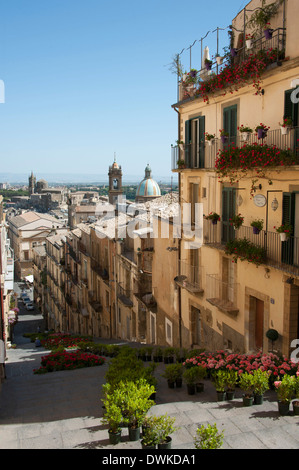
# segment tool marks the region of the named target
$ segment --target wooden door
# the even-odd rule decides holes
[[[255,344],[257,349],[261,349],[262,351],[263,345],[264,323],[264,302],[259,299],[256,299],[255,318]]]

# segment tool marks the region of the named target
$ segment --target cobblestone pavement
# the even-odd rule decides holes
[[[140,441],[133,442],[129,440],[127,428],[122,429],[122,442],[116,446],[109,445],[107,427],[101,423],[102,409],[100,400],[101,388],[108,365],[70,371],[62,371],[41,375],[33,375],[33,369],[40,367],[40,357],[46,353],[42,348],[36,348],[34,344],[22,336],[24,331],[33,332],[43,323],[40,315],[21,313],[15,329],[15,342],[18,348],[7,350],[6,377],[0,393],[0,449],[141,449]],[[166,413],[176,418],[176,425],[180,427],[172,436],[172,449],[194,449],[193,439],[198,425],[216,423],[218,429],[224,432],[224,440],[223,449],[299,449],[299,417],[294,415],[291,407],[289,416],[279,416],[275,391],[270,391],[265,395],[264,404],[244,407],[242,402],[241,390],[237,390],[236,398],[232,401],[217,402],[214,386],[209,380],[205,380],[205,390],[192,396],[187,394],[186,386],[175,389],[169,389],[165,379],[160,376],[165,366],[161,363],[155,371],[158,382],[156,400],[156,405],[150,410],[150,414],[160,415]]]

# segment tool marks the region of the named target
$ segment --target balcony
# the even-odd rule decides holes
[[[265,59],[265,68],[262,72],[281,65],[285,55],[286,33],[286,28],[277,28],[273,33],[271,39],[266,39],[264,34],[257,36],[251,42],[250,49],[246,43],[238,49],[234,49],[234,53],[227,53],[224,57],[214,60],[210,66],[210,70],[207,70],[201,63],[200,68],[195,76],[196,80],[184,81],[185,77],[178,81],[177,99],[179,103],[198,97],[208,101],[210,95],[215,91],[215,84],[223,83],[224,87],[234,87],[239,88],[251,79],[252,81],[252,73],[256,75],[256,61],[252,59],[252,67],[248,70],[248,63],[250,64],[251,57],[256,56],[260,59]],[[241,73],[231,74],[235,81],[227,80],[227,71],[233,71],[235,70],[241,70]],[[244,80],[240,82],[240,74]],[[223,75],[224,81],[220,80]],[[238,80],[235,76],[233,75],[238,75]],[[221,93],[224,91],[222,86]],[[266,56],[269,52],[269,57]]]
[[[254,132],[248,135],[244,133],[237,136],[231,136],[226,143],[222,143],[221,139],[216,138],[209,142],[192,143],[179,146],[172,146],[171,151],[171,165],[172,171],[176,171],[186,169],[215,169],[218,156],[222,150],[229,150],[230,146],[241,149],[247,146],[258,146],[257,149],[272,147],[277,147],[278,149],[288,151],[294,158],[294,163],[299,164],[299,149],[298,145],[299,133],[299,127],[294,127],[289,129],[286,135],[283,135],[280,129],[269,130],[264,138],[259,139],[258,134]]]
[[[98,261],[96,259],[92,258],[91,261],[91,268],[98,276],[102,277],[103,280],[109,280],[109,274],[107,269],[102,267]]]
[[[193,294],[200,294],[204,292],[202,286],[203,270],[203,266],[194,266],[189,264],[185,261],[180,261],[180,275],[175,278],[174,280],[178,286],[185,289]]]
[[[117,296],[120,301],[126,306],[129,307],[133,307],[133,303],[131,299],[132,291],[128,289],[126,289],[122,287],[118,284],[117,287]]]
[[[253,233],[252,227],[245,226],[241,226],[238,230],[234,230],[233,227],[219,221],[217,225],[212,225],[210,221],[204,220],[204,244],[213,246],[213,247],[224,250],[227,242],[230,240],[245,238],[258,247],[262,248],[265,253],[265,265],[269,266],[294,275],[299,275],[299,238],[292,236],[286,241],[281,241],[280,233],[263,230],[257,235]]]
[[[231,284],[223,281],[218,275],[214,274],[206,274],[206,290],[207,296],[206,298],[209,303],[217,307],[221,311],[230,315],[235,316],[238,314],[239,310],[237,306],[237,302],[238,284],[234,283]]]

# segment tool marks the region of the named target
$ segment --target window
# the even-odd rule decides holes
[[[231,218],[235,215],[236,205],[236,192],[234,188],[230,188],[224,187],[222,191],[222,242],[225,243],[230,240],[234,239],[235,235],[234,229],[229,220]]]
[[[166,317],[165,319],[165,326],[166,342],[170,345],[172,346],[173,342],[172,333],[172,322],[170,322]]]
[[[205,140],[205,116],[199,116],[185,122],[185,163],[188,168],[204,168],[204,152],[205,148],[204,144]]]
[[[223,113],[223,127],[225,131],[229,134],[228,143],[228,145],[235,141],[235,137],[237,136],[237,105],[235,105],[224,108]]]

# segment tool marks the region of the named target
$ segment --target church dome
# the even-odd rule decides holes
[[[149,165],[145,168],[145,177],[140,183],[137,190],[136,195],[136,200],[146,200],[155,198],[161,196],[161,192],[160,188],[158,184],[151,176],[151,169]]]

